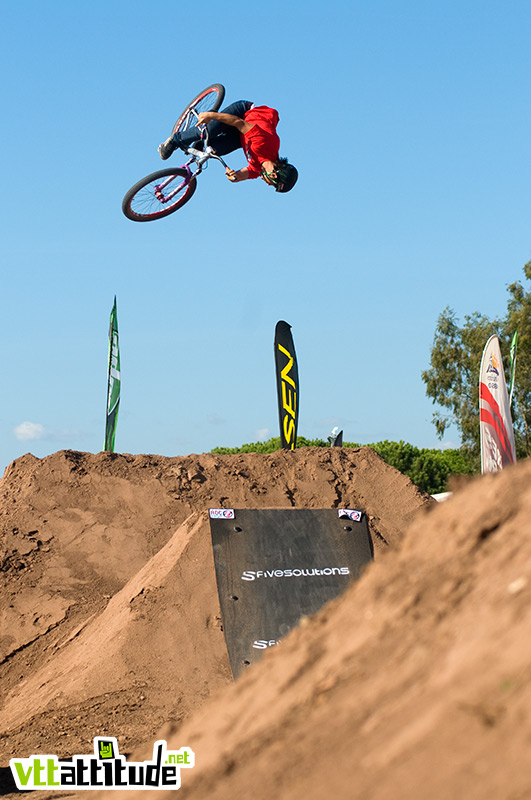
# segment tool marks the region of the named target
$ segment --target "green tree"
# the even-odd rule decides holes
[[[464,324],[460,326],[454,311],[447,307],[439,316],[431,352],[430,368],[421,374],[426,387],[426,394],[443,409],[434,413],[433,419],[439,438],[443,436],[446,429],[453,422],[460,432],[462,446],[474,457],[479,460],[479,408],[478,385],[480,363],[485,344],[492,334],[498,334],[508,384],[510,357],[510,345],[513,334],[518,328],[518,361],[513,402],[513,420],[517,457],[529,456],[531,449],[530,429],[531,425],[531,292],[527,291],[517,282],[508,286],[509,297],[506,316],[502,319],[497,318],[492,321],[478,312],[465,316]],[[531,281],[531,261],[524,268],[525,277]]]
[[[513,423],[515,431],[515,441],[518,457],[523,457],[531,455],[531,291],[526,291],[520,282],[516,282],[508,286],[509,297],[506,317],[503,324],[503,333],[505,341],[510,344],[514,332],[518,330],[518,341],[515,386],[513,394],[512,409]],[[531,261],[524,266],[524,273],[527,280],[531,282]],[[509,365],[509,354],[506,361]]]

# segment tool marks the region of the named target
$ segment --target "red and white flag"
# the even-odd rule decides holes
[[[495,472],[516,461],[514,437],[509,400],[498,337],[494,335],[489,338],[484,350],[480,368],[479,389],[480,431],[481,453],[481,473]]]

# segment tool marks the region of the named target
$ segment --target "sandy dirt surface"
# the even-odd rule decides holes
[[[3,795],[10,798],[9,757],[51,752],[61,757],[91,752],[93,736],[117,736],[121,751],[135,761],[151,758],[154,739],[166,738],[171,749],[190,746],[196,754],[196,768],[182,771],[181,798],[240,798],[252,791],[257,798],[372,798],[491,798],[513,800],[531,797],[530,742],[531,463],[526,463],[464,485],[446,502],[438,505],[370,449],[310,448],[290,453],[172,458],[61,452],[40,460],[28,455],[11,464],[0,485],[1,554],[0,741]],[[265,508],[362,507],[368,514],[376,557],[361,579],[314,617],[308,619],[234,683],[229,670],[218,603],[207,513],[208,507]],[[56,797],[56,792],[35,792],[35,798]]]

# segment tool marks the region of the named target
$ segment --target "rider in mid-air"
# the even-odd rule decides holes
[[[279,120],[278,111],[266,106],[254,106],[250,101],[236,101],[220,112],[207,111],[199,113],[197,125],[207,124],[209,143],[217,155],[223,156],[239,148],[243,149],[248,162],[247,166],[239,170],[226,169],[227,178],[232,182],[239,182],[260,177],[269,185],[274,186],[277,192],[285,193],[291,190],[297,181],[298,175],[296,168],[279,155],[280,141],[276,131]],[[201,138],[201,130],[197,126],[180,133],[173,134],[158,148],[161,159],[165,160],[178,148],[186,151],[188,147],[198,145]]]

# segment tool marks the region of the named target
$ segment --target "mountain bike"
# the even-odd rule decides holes
[[[125,195],[122,202],[122,211],[128,219],[139,222],[150,221],[164,217],[174,212],[190,200],[196,190],[198,177],[211,159],[217,160],[227,169],[226,164],[208,144],[208,134],[207,125],[198,126],[198,137],[201,141],[202,149],[190,147],[185,151],[190,157],[188,161],[179,167],[169,167],[150,174],[135,184]],[[223,102],[226,89],[220,84],[212,84],[197,95],[186,107],[173,127],[172,133],[185,131],[196,125],[199,113],[206,111],[217,111]]]

